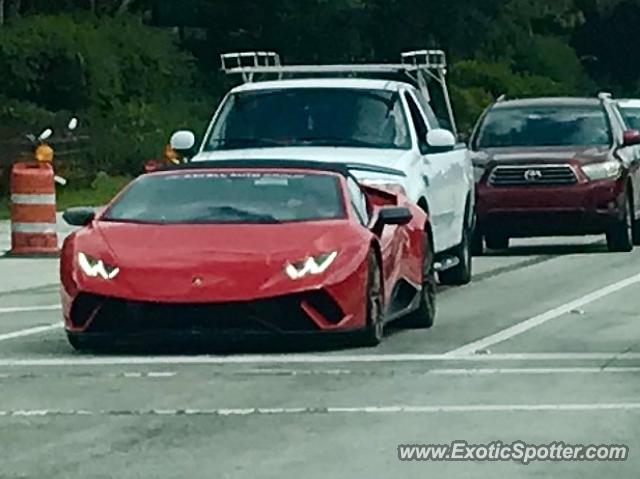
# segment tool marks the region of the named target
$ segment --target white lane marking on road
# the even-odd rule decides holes
[[[496,369],[486,368],[464,369],[435,369],[428,372],[435,375],[452,376],[471,376],[494,375],[535,375],[558,374],[595,374],[612,373],[616,374],[633,373],[640,373],[640,367],[589,367],[547,368],[502,368]]]
[[[377,406],[295,407],[269,408],[262,407],[250,408],[185,409],[116,410],[8,410],[0,411],[0,417],[24,417],[39,418],[51,416],[201,416],[223,416],[227,417],[261,415],[269,416],[280,415],[295,415],[360,414],[423,414],[446,413],[487,413],[510,412],[583,412],[606,411],[631,411],[640,410],[640,403],[587,403],[585,404],[525,404],[431,405],[418,406],[402,405]]]
[[[629,366],[631,367],[568,367],[546,368],[454,368],[446,369],[442,368],[434,369],[398,369],[382,370],[378,369],[350,370],[325,370],[321,369],[299,370],[282,369],[272,370],[226,370],[211,371],[207,374],[212,377],[242,377],[246,376],[260,377],[331,376],[427,376],[431,375],[440,376],[459,376],[463,377],[505,375],[516,375],[520,376],[533,375],[553,375],[562,374],[571,375],[578,374],[591,375],[614,374],[635,374],[640,373],[640,367]],[[53,376],[59,378],[71,378],[100,380],[105,379],[171,379],[179,376],[178,372],[125,372],[121,373],[79,372]],[[0,373],[0,381],[5,380],[41,379],[47,377],[52,377],[47,374],[21,373],[10,374]]]
[[[57,311],[61,310],[61,306],[59,304],[57,305],[34,306],[24,307],[0,307],[0,314],[26,313],[31,312],[36,312]]]
[[[503,342],[566,314],[575,309],[581,308],[589,304],[635,284],[640,283],[640,273],[588,294],[544,313],[536,316],[484,338],[455,349],[446,354],[449,356],[469,355]]]
[[[376,363],[381,364],[439,362],[484,362],[505,361],[524,362],[537,361],[640,361],[640,353],[613,353],[543,353],[476,355],[461,356],[417,354],[343,355],[250,355],[228,356],[147,356],[99,357],[72,355],[59,357],[0,359],[0,367],[68,367],[91,366],[125,366],[148,365],[225,365],[232,364],[241,365],[245,364],[256,365],[262,364],[275,365],[306,364],[361,364]]]
[[[40,334],[54,330],[61,329],[61,325],[58,323],[37,327],[30,328],[9,333],[0,334],[0,342],[9,340],[19,338]]]

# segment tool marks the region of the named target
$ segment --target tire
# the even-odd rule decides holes
[[[441,272],[439,275],[440,282],[445,285],[465,285],[471,282],[472,276],[471,234],[468,228],[465,225],[461,244],[454,248],[452,254],[459,259],[459,263],[457,266],[446,271]]]
[[[408,315],[403,322],[408,327],[412,328],[429,329],[433,327],[435,320],[437,308],[436,305],[436,277],[434,267],[434,261],[433,246],[425,233],[423,264],[423,271],[422,290],[420,293],[420,303],[418,309]]]
[[[609,230],[606,235],[608,248],[610,252],[629,252],[633,250],[634,243],[633,226],[633,219],[631,201],[628,195],[625,195],[624,217],[614,224]]]
[[[502,235],[492,234],[485,237],[487,248],[494,250],[505,250],[509,248],[509,237]]]
[[[384,305],[380,266],[373,250],[369,253],[368,264],[368,275],[366,293],[366,307],[367,323],[363,332],[360,344],[367,347],[374,347],[379,345],[382,341],[384,337]]]
[[[101,352],[110,350],[114,345],[113,339],[92,337],[82,337],[76,334],[67,332],[67,340],[73,349],[78,352],[83,352],[94,351]]]
[[[473,256],[482,256],[484,253],[484,237],[481,232],[477,225],[474,230],[471,242],[471,252]]]
[[[635,220],[633,224],[633,245],[636,246],[640,246],[640,220]]]

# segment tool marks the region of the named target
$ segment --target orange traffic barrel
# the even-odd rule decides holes
[[[14,164],[11,173],[10,183],[11,193],[11,234],[12,246],[10,254],[15,256],[26,255],[54,255],[58,253],[58,245],[56,229],[56,210],[55,177],[53,167],[48,163],[29,163],[24,162]]]

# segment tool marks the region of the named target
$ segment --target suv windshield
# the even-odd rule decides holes
[[[492,109],[486,116],[480,129],[476,145],[480,148],[502,147],[539,146],[603,145],[609,144],[611,136],[609,123],[604,110],[601,106],[546,105],[545,106],[511,107],[500,107]]]
[[[319,89],[288,89],[238,93],[230,96],[205,144],[205,151],[274,146],[337,146],[410,149],[410,140],[407,125],[399,95],[395,92],[329,88]]]
[[[107,221],[178,224],[221,223],[272,223],[343,218],[345,214],[338,178],[331,175],[321,174],[304,174],[261,172],[176,172],[178,173],[145,176],[134,182],[110,208],[102,218]]]
[[[620,110],[627,126],[632,129],[640,129],[640,108],[620,108]]]

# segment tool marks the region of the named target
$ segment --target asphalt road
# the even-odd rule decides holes
[[[311,352],[252,351],[223,356],[146,352],[92,356],[75,354],[65,342],[59,320],[55,261],[0,259],[0,478],[351,478],[616,478],[637,478],[640,467],[640,273],[640,250],[630,254],[609,254],[597,237],[577,240],[557,239],[520,242],[507,254],[483,257],[476,261],[476,278],[471,286],[441,290],[437,326],[431,331],[392,330],[379,349],[324,348],[313,344]],[[527,466],[511,462],[399,462],[398,444],[444,444],[462,439],[472,444],[523,441],[539,445],[560,441],[570,444],[625,444],[631,449],[627,462],[537,462]]]

